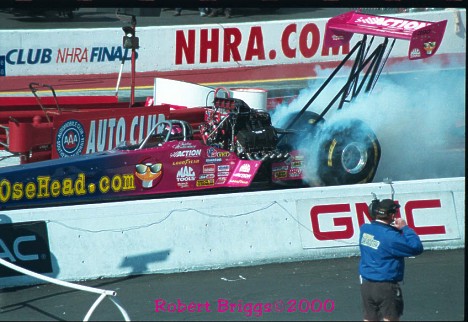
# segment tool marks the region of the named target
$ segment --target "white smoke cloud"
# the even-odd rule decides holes
[[[326,124],[336,124],[339,120],[353,118],[361,119],[372,129],[381,144],[382,155],[374,182],[381,181],[387,177],[397,180],[406,180],[464,176],[465,160],[465,79],[465,66],[442,67],[418,62],[408,62],[409,66],[401,65],[399,70],[410,70],[414,63],[418,64],[418,72],[402,73],[382,73],[376,86],[370,95],[363,92],[350,104],[345,104],[342,110],[336,110],[336,103],[325,116]],[[287,125],[290,113],[299,111],[308,101],[323,82],[323,79],[309,83],[309,87],[301,91],[297,99],[290,104],[278,106],[272,114],[273,124],[279,128]],[[337,77],[307,110],[319,113],[326,107],[346,81],[345,77]],[[310,157],[309,170],[307,174],[309,183],[317,182],[317,160]],[[313,157],[318,154],[316,140],[312,142],[304,142]],[[328,76],[332,71],[317,70],[318,76]],[[324,135],[326,130],[319,135]]]

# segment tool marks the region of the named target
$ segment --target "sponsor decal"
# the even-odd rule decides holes
[[[229,172],[218,172],[218,177],[224,177],[229,176]]]
[[[199,179],[203,180],[206,179],[214,179],[215,177],[215,175],[213,174],[203,174],[199,176]]]
[[[188,188],[189,186],[188,182],[180,182],[176,184],[178,185],[177,186],[180,188]]]
[[[239,170],[240,172],[249,173],[251,170],[250,164],[243,164],[240,168]]]
[[[293,168],[289,170],[289,177],[291,177],[296,178],[301,176],[302,174],[302,169],[298,168]]]
[[[211,147],[207,149],[207,156],[210,158],[216,158],[229,157],[230,153],[231,152],[223,151],[218,151],[213,147]]]
[[[203,165],[203,173],[215,173],[216,168],[214,164],[207,164]]]
[[[216,181],[217,186],[219,184],[225,184],[225,183],[227,179],[227,177],[218,177]]]
[[[135,166],[135,174],[137,178],[141,180],[142,186],[144,189],[155,187],[161,180],[161,176],[163,172],[162,170],[163,166],[162,163],[140,163]]]
[[[276,171],[274,172],[273,173],[273,178],[276,179],[286,178],[287,176],[287,171]]]
[[[194,169],[188,166],[183,166],[185,167],[180,168],[178,172],[177,171],[176,180],[179,182],[195,181],[195,174]]]
[[[413,49],[412,49],[410,53],[410,57],[413,58],[421,57],[421,53],[419,49],[415,48]]]
[[[233,184],[231,183],[237,184],[248,185],[249,183],[249,181],[247,181],[240,179],[232,179],[228,182],[230,183]]]
[[[197,164],[201,161],[198,159],[185,159],[187,160],[176,161],[172,162],[172,165],[176,166],[179,165]]]
[[[429,30],[420,30],[416,32],[416,35],[420,36],[425,35],[427,35],[431,33],[431,31]]]
[[[222,162],[222,159],[220,158],[209,158],[204,162],[209,163],[218,163]]]
[[[172,148],[177,149],[194,149],[195,147],[195,145],[193,143],[184,141],[180,141]]]
[[[302,161],[293,161],[290,166],[293,168],[301,168],[302,166]]]
[[[288,170],[288,166],[278,166],[280,167],[276,167],[272,168],[272,171],[275,172],[282,171],[286,171]]]
[[[82,153],[84,147],[85,139],[85,131],[83,125],[79,121],[75,120],[69,120],[61,125],[56,135],[56,146],[57,152],[60,157],[66,157],[78,155]]]
[[[246,179],[250,180],[252,176],[251,174],[245,173],[237,173],[233,174],[233,177]]]
[[[228,165],[219,165],[217,169],[219,173],[219,171],[228,171],[230,170],[230,166]]]
[[[393,18],[373,16],[359,16],[355,21],[355,23],[359,23],[367,25],[381,26],[390,28],[394,29],[415,30],[422,28],[426,26],[431,25],[431,23]]]
[[[110,117],[98,116],[91,119],[80,119],[79,122],[84,130],[86,138],[84,152],[86,154],[105,151],[113,149],[120,143],[128,140],[132,145],[142,141],[145,137],[159,121],[165,120],[165,114],[144,114],[136,115],[125,111],[120,113],[128,114],[118,118]],[[66,118],[62,116],[58,116],[53,120],[57,119],[57,127],[65,131],[68,121],[67,119],[61,126],[60,121]],[[58,137],[56,137],[56,145],[57,155],[61,157],[59,144],[63,146]],[[110,114],[106,112],[98,114]]]
[[[45,221],[34,221],[27,222],[0,224],[0,258],[26,269],[39,273],[52,273],[51,255],[49,247],[47,228]],[[5,277],[23,275],[23,274],[2,265],[0,265],[0,277]]]
[[[170,155],[171,158],[188,157],[200,157],[201,155],[202,150],[200,149],[196,149],[192,150],[188,150],[172,152]]]
[[[340,41],[344,39],[344,36],[334,35],[332,35],[332,40],[335,41]]]
[[[423,45],[427,55],[431,55],[433,50],[436,48],[436,42],[425,42]]]
[[[196,187],[211,186],[215,185],[214,184],[214,179],[207,179],[203,180],[197,180],[196,183]]]
[[[78,173],[75,178],[65,178],[61,180],[54,179],[50,176],[38,176],[30,181],[24,182],[12,182],[5,178],[0,181],[0,203],[6,203],[12,201],[30,200],[39,199],[54,199],[64,197],[80,197],[89,194],[93,194],[98,191],[102,194],[113,192],[115,193],[120,192],[131,191],[136,189],[135,185],[134,174],[130,173],[126,174],[115,174],[112,176],[103,176],[98,179],[96,183],[86,183],[85,173]]]

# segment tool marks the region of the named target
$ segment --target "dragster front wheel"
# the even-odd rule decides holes
[[[379,141],[374,133],[363,121],[356,119],[337,122],[331,125],[329,129],[324,131],[321,135],[319,150],[319,161],[318,176],[324,185],[338,185],[362,183],[367,183],[372,181],[375,175],[381,155],[381,150]]]

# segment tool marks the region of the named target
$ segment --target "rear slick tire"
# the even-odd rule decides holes
[[[362,183],[367,183],[372,181],[375,175],[381,156],[381,150],[379,141],[374,133],[363,121],[356,119],[339,121],[331,125],[328,130],[321,133],[320,143],[318,175],[323,184],[327,186],[336,185],[342,185]]]

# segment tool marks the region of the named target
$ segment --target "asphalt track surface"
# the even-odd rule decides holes
[[[79,284],[116,291],[118,299],[132,320],[150,321],[167,320],[232,320],[264,321],[269,320],[287,321],[300,320],[353,321],[362,320],[358,273],[359,256],[349,258],[283,263],[205,271],[131,276],[120,278],[85,281]],[[465,249],[460,250],[428,251],[417,257],[407,259],[405,282],[402,287],[406,307],[402,320],[413,321],[466,321],[465,296]],[[32,286],[4,289],[0,289],[0,321],[36,320],[41,321],[59,321],[82,320],[99,295],[69,289],[51,284],[41,284]],[[16,17],[8,12],[0,12],[0,29],[71,28],[79,22],[80,27],[99,27],[101,23],[109,27],[109,23],[121,26],[113,13],[104,13],[91,9],[80,9],[72,20],[62,17],[43,18],[39,17]],[[248,13],[234,12],[230,22],[260,20],[331,16],[349,9],[313,8],[309,11],[286,8],[266,15],[251,8]],[[214,22],[226,21],[225,17],[201,18],[195,9],[183,11],[181,17],[172,17],[172,11],[162,11],[159,17],[143,17],[138,20],[140,27],[157,19],[160,24],[192,23]],[[98,307],[90,320],[123,320],[122,316],[110,300],[106,299]],[[186,304],[195,303],[200,312],[156,312],[156,302],[177,303],[178,299]],[[321,312],[303,312],[307,307],[306,300],[327,303],[327,312],[322,308]],[[233,305],[233,312],[225,312],[225,301]]]
[[[183,273],[145,275],[88,281],[80,284],[118,292],[116,297],[133,321],[184,321],[188,320],[205,321],[315,321],[357,321],[362,319],[358,272],[359,256],[350,258],[306,261]],[[417,257],[406,259],[406,272],[402,290],[405,302],[405,310],[401,320],[412,321],[466,321],[465,300],[465,249],[458,250],[428,251]],[[51,284],[1,290],[0,296],[0,321],[32,320],[39,321],[59,321],[82,320],[99,295],[69,289]],[[100,304],[91,317],[90,321],[123,320],[122,316],[111,300],[107,299]],[[178,298],[181,303],[194,305],[193,312],[183,311],[183,304],[179,306],[181,312],[156,312],[156,308],[176,309],[171,303],[178,303]],[[315,312],[308,310],[307,301],[315,301]],[[224,305],[233,304],[233,313]],[[320,306],[326,303],[326,308]]]

